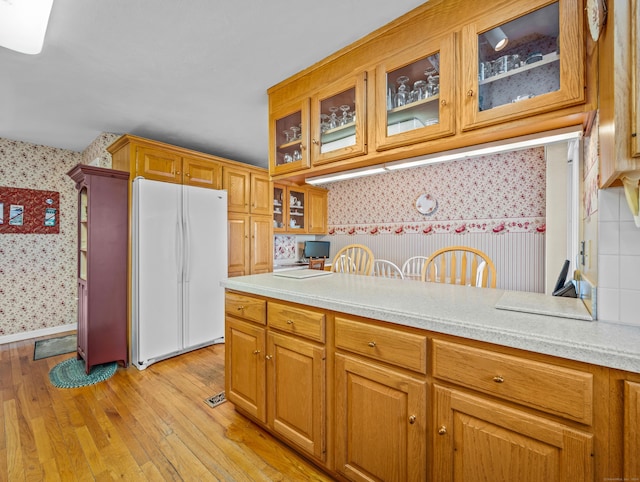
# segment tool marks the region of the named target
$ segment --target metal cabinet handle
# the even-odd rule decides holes
[[[447,429],[446,426],[442,425],[438,430],[438,434],[441,435],[445,435],[447,433]]]
[[[467,95],[468,97],[472,97],[474,95],[474,91],[471,89],[467,91]]]
[[[254,349],[253,354],[256,355],[260,354],[260,350],[255,350]]]
[[[443,106],[443,107],[447,105],[447,101],[444,99],[442,99],[441,102],[441,106]]]
[[[410,424],[414,424],[416,420],[416,415],[411,415],[409,418],[409,422]]]
[[[242,311],[246,308],[242,305],[238,306],[240,307],[237,307],[238,312],[239,311]]]
[[[187,177],[190,177],[190,173],[185,173],[186,178]]]
[[[502,383],[504,382],[504,378],[502,376],[498,375],[493,377],[493,381],[497,383]]]
[[[286,322],[286,323],[290,325],[294,324],[293,320],[288,319]]]
[[[272,359],[272,355],[266,355],[265,358],[266,360],[270,360]]]
[[[376,347],[376,343],[374,341],[370,341],[369,343],[368,341],[368,346],[374,348],[372,347]]]
[[[318,145],[320,144],[318,140],[317,139],[313,139],[312,142],[314,145]]]

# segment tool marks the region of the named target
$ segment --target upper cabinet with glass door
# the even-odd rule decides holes
[[[455,134],[454,104],[455,80],[455,34],[450,34],[438,40],[422,42],[408,49],[379,65],[376,71],[376,121],[377,149],[382,150]]]
[[[312,165],[318,165],[359,155],[366,154],[366,111],[365,107],[366,73],[363,72],[354,77],[348,77],[319,91],[312,99],[311,112]]]
[[[583,25],[580,6],[583,2],[564,0],[553,2],[536,0],[530,3],[530,9],[523,14],[522,5],[517,3],[496,11],[491,15],[481,16],[476,22],[465,26],[462,33],[462,54],[461,65],[465,67],[462,72],[464,98],[462,102],[462,129],[466,130],[540,113],[584,102],[585,95]]]
[[[310,167],[309,147],[309,100],[305,99],[294,104],[285,106],[278,110],[270,113],[270,144],[272,152],[270,152],[270,174],[275,175],[299,171]]]

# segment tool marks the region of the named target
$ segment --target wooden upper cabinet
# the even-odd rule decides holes
[[[306,98],[300,101],[277,108],[270,112],[269,131],[269,143],[270,147],[269,160],[269,170],[272,175],[285,174],[310,168],[309,141],[309,112],[310,100]]]
[[[307,201],[306,201],[308,213],[307,214],[307,232],[310,234],[327,234],[328,230],[328,217],[327,213],[328,203],[328,191],[324,189],[308,187],[307,190]]]
[[[141,176],[147,179],[182,184],[182,156],[176,153],[168,152],[165,150],[139,146],[136,149],[136,175]]]
[[[251,188],[250,189],[250,212],[253,214],[272,215],[272,205],[273,185],[268,175],[255,173],[251,172],[250,175]]]
[[[455,36],[450,34],[439,39],[422,42],[379,64],[376,70],[376,149],[383,150],[397,147],[455,134]]]
[[[228,211],[245,213],[249,213],[251,191],[250,176],[250,171],[225,166],[223,169],[223,189],[226,189],[228,193]]]
[[[311,103],[311,116],[310,120],[311,140],[311,165],[319,165],[367,153],[366,134],[367,130],[366,115],[366,72],[362,72],[354,76],[345,78],[323,89],[313,96]]]
[[[550,4],[548,0],[537,0],[527,3],[527,9],[523,11],[523,2],[513,2],[486,15],[480,15],[475,22],[465,25],[462,30],[461,49],[461,60],[462,130],[467,130],[538,114],[585,102],[584,42],[582,1],[560,0]],[[500,49],[500,42],[506,37],[506,46]]]
[[[222,186],[222,168],[221,164],[208,160],[191,157],[183,157],[182,167],[183,173],[183,183],[188,185],[213,189],[220,189]]]

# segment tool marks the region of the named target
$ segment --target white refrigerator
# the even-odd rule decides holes
[[[132,362],[140,371],[153,363],[207,345],[224,342],[224,289],[219,282],[227,276],[227,192],[137,178],[133,182],[132,236],[132,307],[131,348]]]

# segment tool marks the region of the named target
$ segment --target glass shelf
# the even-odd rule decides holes
[[[514,75],[520,74],[532,69],[538,68],[550,63],[560,61],[559,53],[553,52],[542,56],[542,59],[536,62],[529,63],[500,74],[492,76],[478,82],[480,86],[488,84],[500,80],[505,79]]]

